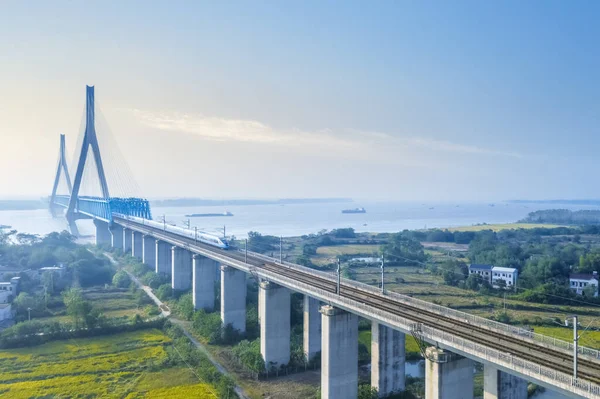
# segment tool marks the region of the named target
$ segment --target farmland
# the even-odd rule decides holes
[[[152,329],[91,338],[72,339],[67,341],[56,341],[30,348],[11,349],[0,352],[0,395],[16,399],[38,397],[86,398],[91,397],[120,398],[163,398],[176,396],[215,397],[210,385],[200,383],[193,373],[185,367],[171,366],[168,360],[167,347],[171,345],[171,339],[158,330]]]

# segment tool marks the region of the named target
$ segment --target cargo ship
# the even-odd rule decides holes
[[[226,212],[220,213],[200,213],[186,214],[185,217],[213,217],[230,216],[234,216],[231,212],[227,211]]]
[[[348,209],[342,210],[342,213],[353,214],[362,213],[366,213],[366,212],[365,208],[364,208],[360,207],[362,208]]]

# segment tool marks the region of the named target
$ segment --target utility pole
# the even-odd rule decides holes
[[[279,253],[280,263],[283,264],[282,255],[282,236],[280,236],[280,249]]]
[[[381,265],[381,290],[382,294],[385,294],[384,277],[384,255],[382,252]]]
[[[194,227],[195,233],[195,241],[197,244],[197,226]]]
[[[341,259],[337,258],[337,281],[336,292],[339,296],[340,294],[340,287],[341,273],[340,260]]]
[[[245,263],[247,263],[248,246],[248,240],[246,237],[245,242]]]
[[[224,225],[223,230],[223,237],[225,240],[226,236],[226,225]]]
[[[166,216],[167,215],[163,214],[163,228],[166,232]]]
[[[577,331],[578,321],[578,315],[569,315],[565,320],[565,326],[568,326],[568,318],[573,318],[573,378],[577,380],[577,370],[578,366],[577,362],[578,354],[578,335]]]

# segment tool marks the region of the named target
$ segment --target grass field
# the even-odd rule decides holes
[[[468,226],[446,228],[450,231],[473,231],[473,232],[485,230],[490,230],[497,231],[511,229],[520,229],[543,228],[551,228],[564,227],[564,225],[548,224],[526,223],[509,223],[505,224],[488,224]]]
[[[143,307],[139,307],[134,293],[127,289],[111,287],[91,287],[83,289],[82,293],[85,299],[92,303],[94,307],[98,308],[106,317],[115,318],[129,318],[134,315],[138,314],[145,318]],[[69,321],[70,317],[66,315],[66,308],[63,306],[52,310],[53,316],[38,318],[44,320]]]
[[[37,398],[90,398],[94,397],[111,398],[163,398],[188,397],[211,398],[215,397],[210,386],[199,382],[197,378],[187,368],[171,367],[166,363],[167,357],[165,346],[170,345],[171,340],[158,330],[143,330],[107,336],[56,341],[34,347],[5,350],[0,353],[0,396],[14,399]]]

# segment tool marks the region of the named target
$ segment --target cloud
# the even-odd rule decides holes
[[[314,131],[307,131],[296,129],[275,129],[264,123],[253,120],[229,119],[176,112],[152,112],[135,109],[131,111],[139,123],[151,128],[167,131],[173,131],[196,135],[204,139],[214,141],[252,143],[292,148],[296,151],[309,151],[313,154],[318,152],[335,150],[336,155],[343,155],[367,160],[387,153],[400,152],[407,156],[403,159],[415,157],[415,152],[429,154],[436,152],[469,155],[483,155],[520,158],[520,154],[513,152],[504,152],[475,146],[436,140],[431,138],[394,136],[388,133],[347,129],[336,131],[325,129]]]

